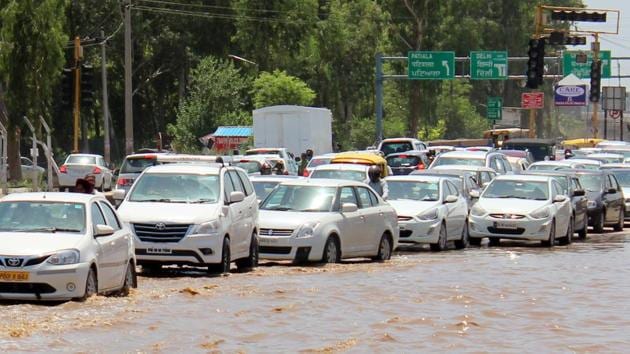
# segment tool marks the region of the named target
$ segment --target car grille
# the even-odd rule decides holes
[[[518,219],[522,219],[526,216],[523,215],[513,214],[491,214],[489,215],[493,218],[502,219],[513,219],[511,220]]]
[[[26,294],[47,294],[56,292],[56,289],[48,284],[42,283],[28,283],[0,282],[0,293]]]
[[[406,216],[400,216],[399,214],[398,219],[398,221],[408,221],[412,219],[412,217]]]
[[[291,251],[291,247],[270,246],[259,246],[259,253],[266,254],[289,254]]]
[[[410,237],[412,234],[412,230],[401,230],[399,233],[399,237],[403,238]]]
[[[191,225],[183,224],[165,224],[159,223],[153,224],[137,223],[133,225],[135,233],[140,240],[144,242],[179,242],[187,233]]]
[[[488,227],[488,231],[491,233],[495,234],[514,235],[520,235],[524,233],[525,229],[523,228],[509,229],[505,229],[492,227]]]
[[[292,235],[294,230],[290,229],[279,229],[261,228],[260,231],[260,235],[263,236],[283,236],[287,237]]]

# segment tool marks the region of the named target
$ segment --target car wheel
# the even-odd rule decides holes
[[[259,254],[257,237],[255,233],[251,237],[249,255],[247,258],[237,260],[236,265],[239,271],[247,271],[252,269],[258,266]]]
[[[389,237],[387,234],[383,234],[379,244],[379,247],[377,256],[372,258],[372,260],[377,261],[385,261],[391,259],[392,249],[392,245],[390,241]]]
[[[474,246],[481,246],[482,240],[482,238],[470,238],[469,236],[469,245]]]
[[[619,213],[618,223],[614,225],[614,231],[620,232],[618,231],[623,231],[624,227],[624,214],[625,214],[623,209],[621,209]]]
[[[446,228],[444,224],[442,222],[437,243],[431,244],[430,243],[430,247],[431,251],[438,252],[445,250],[447,245],[447,237]]]
[[[588,218],[586,214],[584,217],[584,220],[583,227],[578,233],[578,237],[583,240],[587,238],[588,230]]]
[[[572,243],[572,237],[574,232],[573,223],[573,219],[572,217],[569,221],[569,224],[567,228],[567,234],[559,240],[559,244],[562,245],[568,245]]]
[[[454,242],[455,244],[455,248],[458,249],[463,249],[467,248],[469,243],[468,226],[468,222],[466,221],[463,228],[461,239]]]
[[[131,288],[137,288],[137,277],[136,273],[135,268],[132,263],[129,263],[126,270],[124,282],[123,286],[116,295],[124,297],[129,295]]]
[[[160,264],[144,264],[140,267],[142,267],[142,273],[145,274],[155,274],[161,272],[162,268],[162,265]]]
[[[550,229],[549,236],[548,240],[542,241],[541,242],[542,245],[546,247],[554,247],[555,245],[556,228],[555,221],[553,221]]]
[[[333,237],[329,237],[326,242],[322,258],[322,263],[338,263],[340,258],[340,252],[337,240]]]
[[[90,297],[97,295],[98,291],[98,283],[97,276],[95,271],[92,267],[88,274],[86,281],[85,291],[83,296],[77,300],[81,301],[85,301]]]
[[[213,264],[208,266],[208,271],[213,274],[224,274],[229,273],[231,264],[230,243],[229,239],[226,236],[223,241],[222,251],[221,262],[217,264]]]
[[[602,233],[604,232],[605,220],[605,210],[602,210],[595,218],[594,222],[593,231],[596,233]]]
[[[492,237],[488,239],[490,240],[489,241],[488,245],[491,247],[499,247],[500,245],[500,238],[496,238]]]

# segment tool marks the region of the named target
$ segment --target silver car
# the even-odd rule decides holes
[[[114,185],[113,176],[113,171],[107,165],[104,159],[101,155],[87,154],[71,154],[66,159],[64,163],[60,168],[59,181],[60,188],[70,188],[74,187],[77,179],[83,178],[87,175],[93,175],[95,178],[95,188],[101,190],[111,190]]]

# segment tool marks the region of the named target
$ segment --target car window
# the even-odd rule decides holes
[[[370,199],[371,203],[372,206],[376,206],[380,205],[378,198],[375,193],[368,189]]]
[[[580,184],[578,179],[576,178],[571,178],[571,187],[573,190],[573,191],[577,190],[581,190],[582,188]]]
[[[370,194],[369,190],[367,188],[363,187],[357,187],[357,191],[359,199],[361,204],[361,208],[365,208],[373,206],[371,201]]]
[[[458,196],[459,194],[459,192],[456,186],[449,181],[446,181],[446,185],[448,189],[448,195]]]
[[[562,189],[558,182],[556,180],[552,180],[552,193],[553,197],[562,194]]]
[[[245,193],[247,196],[251,195],[254,191],[253,187],[250,180],[249,179],[245,173],[241,171],[236,171],[238,176],[240,179],[245,189]]]
[[[341,205],[345,203],[352,203],[357,205],[359,204],[356,197],[354,190],[354,188],[350,187],[342,187],[340,191],[339,202],[340,200],[339,205]]]
[[[604,178],[605,184],[605,189],[609,189],[614,187],[613,186],[609,176],[606,176],[605,180]]]
[[[477,183],[474,178],[475,177],[469,176],[465,179],[466,183],[466,189],[469,191],[475,189],[477,185]]]
[[[501,162],[503,165],[506,172],[510,172],[512,171],[512,167],[508,160],[504,157],[501,157]]]
[[[236,188],[234,186],[234,184],[231,177],[230,177],[229,173],[226,172],[224,175],[225,193],[225,199],[228,200],[228,198],[231,194],[231,192],[236,191]]]
[[[100,157],[98,157],[97,160],[97,164],[101,166],[106,166],[104,159]]]
[[[609,175],[608,177],[610,181],[610,184],[611,188],[616,188],[614,189],[620,190],[619,186],[614,175]]]
[[[232,181],[235,191],[239,191],[244,193],[245,195],[245,189],[242,182],[239,177],[235,170],[229,170],[228,173]]]
[[[99,225],[107,225],[107,224],[103,215],[100,209],[97,204],[98,203],[93,203],[91,206],[91,210],[92,222],[94,226]]]
[[[119,221],[114,212],[111,208],[110,206],[103,202],[99,202],[99,205],[101,208],[107,221],[107,224],[113,228],[115,230],[120,230],[121,228]]]

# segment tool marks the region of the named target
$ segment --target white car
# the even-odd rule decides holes
[[[603,163],[600,161],[591,159],[583,158],[572,158],[565,161],[570,161],[576,163],[578,163],[582,165],[582,169],[595,170],[599,170],[600,168]]]
[[[494,151],[489,152],[477,150],[478,151],[454,151],[438,154],[429,168],[432,169],[440,166],[457,165],[467,165],[472,166],[487,167],[491,168],[501,175],[512,173],[512,167],[504,154]]]
[[[528,167],[527,171],[555,171],[571,169],[583,169],[586,167],[582,163],[569,159],[570,160],[548,161],[541,161],[533,163]]]
[[[135,182],[131,190],[124,197],[118,211],[124,221],[129,224],[135,238],[135,248],[138,264],[150,271],[159,269],[163,265],[173,264],[199,266],[207,266],[209,271],[215,273],[227,273],[230,269],[231,261],[236,261],[237,268],[250,269],[257,265],[258,255],[257,238],[258,206],[254,189],[243,169],[233,167],[213,166],[206,164],[166,164],[147,168]],[[113,194],[126,194],[121,190],[116,190]],[[119,196],[113,195],[115,199],[123,199]]]
[[[309,178],[314,179],[335,179],[350,180],[360,182],[364,182],[369,178],[368,173],[369,166],[356,164],[346,164],[340,163],[338,164],[331,164],[318,166],[311,170]]]
[[[274,175],[250,175],[249,178],[254,187],[258,202],[262,202],[277,185],[285,181],[289,181],[305,179],[302,177],[296,176]]]
[[[494,179],[481,195],[478,201],[471,210],[469,218],[469,228],[470,244],[479,245],[482,238],[489,237],[491,245],[499,245],[500,239],[537,240],[548,247],[553,247],[557,238],[564,244],[570,243],[574,233],[573,226],[571,200],[563,194],[563,190],[560,184],[555,178],[547,176],[523,175],[501,176]]]
[[[298,166],[293,157],[287,150],[286,148],[256,148],[245,151],[245,156],[260,155],[272,155],[279,156],[284,162],[285,167],[287,170],[289,175],[297,175],[298,170]]]
[[[114,185],[113,176],[113,171],[107,165],[104,159],[101,155],[87,154],[71,154],[66,159],[63,165],[59,168],[60,172],[59,177],[59,184],[61,189],[70,188],[74,187],[77,179],[82,178],[88,175],[93,175],[95,178],[95,187],[99,190],[111,190]]]
[[[436,251],[446,250],[448,241],[454,241],[456,248],[461,249],[468,246],[468,234],[467,225],[468,207],[466,198],[461,195],[458,188],[449,177],[445,177],[414,175],[394,176],[385,178],[389,189],[388,203],[392,205],[397,212],[400,231],[399,243],[430,244],[431,250]]]
[[[0,200],[0,291],[0,299],[39,300],[55,300],[84,299],[98,293],[116,293],[127,295],[130,288],[136,287],[135,261],[131,232],[119,220],[117,214],[104,197],[95,195],[72,193],[17,193],[8,195]]]
[[[326,263],[335,263],[344,258],[369,257],[375,260],[386,260],[390,258],[393,250],[397,247],[399,230],[395,210],[365,184],[346,180],[311,179],[299,181],[284,182],[276,187],[260,206],[260,258],[277,260],[291,260],[296,262],[319,261]]]
[[[590,154],[584,157],[584,159],[595,160],[599,161],[603,164],[614,163],[623,163],[625,159],[624,155],[623,154],[615,153],[604,152],[600,153],[596,153]]]

